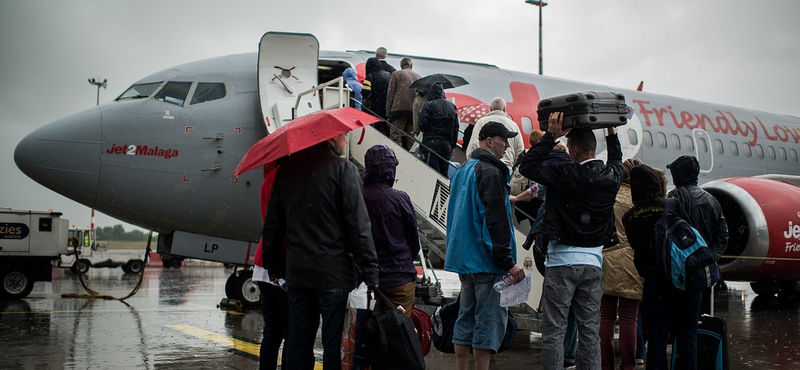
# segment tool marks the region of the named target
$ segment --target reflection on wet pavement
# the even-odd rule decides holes
[[[53,283],[37,283],[32,294],[24,300],[0,301],[0,344],[6,354],[0,364],[2,369],[198,369],[257,369],[258,347],[261,337],[262,319],[259,311],[236,312],[219,310],[216,306],[224,295],[225,280],[232,271],[221,266],[207,267],[187,266],[180,269],[147,268],[142,286],[137,294],[125,302],[111,300],[62,298],[61,293],[84,293],[77,277],[66,269],[54,269]],[[715,308],[717,316],[728,318],[730,369],[800,369],[800,300],[777,297],[757,297],[746,283],[728,283],[727,288],[716,289]],[[540,333],[520,331],[512,348],[492,358],[491,369],[540,369],[541,337]],[[91,269],[86,280],[92,289],[115,296],[124,296],[137,284],[138,276],[124,273],[119,269]],[[434,347],[425,358],[429,369],[454,369],[454,355],[440,353]],[[321,344],[315,346],[315,356],[321,361]]]

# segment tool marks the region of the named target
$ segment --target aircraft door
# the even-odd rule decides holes
[[[713,151],[711,147],[711,140],[709,135],[705,130],[697,129],[693,129],[693,138],[695,142],[695,155],[699,162],[701,173],[708,173],[712,171],[713,167]]]
[[[272,133],[278,128],[291,120],[293,116],[301,116],[321,109],[319,98],[316,94],[310,94],[303,97],[300,102],[298,112],[293,112],[294,107],[299,93],[314,88],[318,83],[318,67],[319,45],[318,40],[311,34],[268,32],[262,36],[259,47],[258,68],[258,79],[259,99],[263,121],[268,133]]]

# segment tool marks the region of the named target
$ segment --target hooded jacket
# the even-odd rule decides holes
[[[416,269],[413,262],[415,256],[419,254],[420,246],[415,213],[410,198],[407,193],[393,188],[398,161],[392,149],[384,145],[375,145],[368,150],[365,155],[365,164],[366,170],[364,178],[363,194],[370,220],[372,233],[378,258],[380,287],[385,288],[391,288],[414,281],[416,277]]]
[[[292,154],[278,169],[269,201],[262,234],[263,254],[263,264],[272,277],[285,277],[289,288],[340,288],[352,290],[360,279],[371,287],[378,283],[378,266],[369,218],[362,194],[360,177],[354,165],[339,156],[327,141]],[[288,241],[284,254],[284,236]]]
[[[455,105],[451,102],[447,100],[443,87],[440,83],[435,83],[429,90],[427,94],[428,101],[423,107],[419,117],[419,127],[421,132],[423,132],[423,142],[427,142],[435,139],[442,140],[448,143],[451,149],[455,147],[457,143],[458,123],[459,121]]]
[[[386,118],[386,101],[388,88],[390,77],[390,73],[381,68],[381,64],[376,57],[372,57],[367,60],[365,67],[366,76],[362,88],[363,104],[369,109],[382,118]]]
[[[618,243],[614,225],[613,207],[623,174],[621,146],[616,134],[607,136],[608,159],[606,165],[600,160],[594,160],[583,163],[560,163],[548,166],[542,165],[555,145],[555,136],[548,132],[531,149],[524,157],[520,166],[520,173],[538,183],[547,186],[547,200],[545,204],[546,216],[544,220],[543,237],[547,240],[556,240],[562,244],[583,247],[610,246]]]
[[[350,88],[353,92],[353,96],[358,102],[362,102],[362,84],[357,81],[356,71],[352,68],[346,68],[342,76],[344,81]],[[356,103],[355,106],[356,109],[361,110],[361,104]]]
[[[445,270],[462,274],[486,273],[503,274],[515,266],[516,257],[516,245],[507,183],[510,178],[507,167],[493,154],[480,148],[473,153],[473,157],[460,169],[453,176],[450,183],[450,192],[447,216],[447,225]]]
[[[650,284],[661,279],[656,267],[654,253],[651,245],[653,232],[655,223],[659,220],[664,211],[663,182],[660,173],[646,165],[636,165],[630,171],[630,188],[633,207],[623,215],[622,219],[628,242],[634,251],[634,263],[639,275],[644,278],[644,284]],[[682,216],[682,210],[679,203],[676,203],[676,212]]]
[[[684,155],[666,166],[672,173],[673,182],[676,187],[667,195],[679,200],[684,209],[689,210],[688,218],[685,218],[701,235],[707,242],[717,259],[726,251],[728,239],[728,227],[719,202],[710,194],[698,186],[699,163],[695,157]]]

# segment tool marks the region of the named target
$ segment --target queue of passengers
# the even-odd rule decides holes
[[[616,317],[620,323],[621,370],[634,369],[644,346],[637,343],[639,304],[642,300],[648,332],[647,369],[667,369],[667,331],[676,338],[675,363],[679,369],[696,369],[697,345],[697,321],[701,311],[702,293],[684,293],[670,287],[657,273],[650,244],[653,226],[664,211],[666,175],[634,158],[623,162],[621,147],[613,127],[606,130],[607,161],[595,157],[597,142],[591,129],[563,130],[563,113],[551,114],[547,132],[530,135],[539,140],[524,154],[518,126],[506,116],[504,99],[492,99],[490,113],[476,123],[467,152],[469,160],[451,177],[448,209],[445,270],[457,273],[461,282],[460,307],[453,334],[457,370],[467,370],[471,352],[476,370],[488,369],[491,357],[498,349],[505,333],[508,312],[492,285],[505,278],[518,283],[526,275],[517,262],[512,203],[543,197],[529,236],[545,255],[542,306],[542,364],[546,370],[569,368],[612,370],[615,365],[613,339]],[[393,188],[398,161],[393,149],[379,144],[366,151],[363,184],[356,167],[341,156],[347,142],[346,133],[289,156],[265,181],[261,191],[264,226],[256,257],[253,279],[261,288],[264,329],[260,368],[276,369],[280,344],[284,341],[281,369],[314,369],[314,339],[322,317],[323,369],[341,369],[342,332],[348,295],[358,281],[385,293],[410,316],[417,279],[413,261],[420,248],[413,205],[407,193]],[[401,70],[391,73],[379,57],[385,49],[367,61],[367,77],[360,91],[363,106],[388,115],[392,127],[378,128],[407,150],[418,132],[423,132],[423,148],[428,164],[446,176],[452,149],[456,146],[458,121],[454,105],[446,100],[440,84],[425,92],[427,99],[415,123],[413,90],[407,87],[420,76],[413,71],[411,58],[401,60]],[[676,198],[677,212],[699,230],[719,259],[727,243],[727,229],[718,201],[696,185],[700,167],[695,157],[683,155],[667,166],[676,187],[668,196]],[[509,194],[508,183],[514,171],[533,182],[523,193]],[[566,151],[558,144],[561,136],[566,136]],[[385,102],[378,92],[387,83]],[[346,72],[349,82],[355,73]]]

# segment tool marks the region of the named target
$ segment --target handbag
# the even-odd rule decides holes
[[[372,315],[367,319],[364,327],[367,353],[372,370],[425,370],[425,364],[420,343],[411,318],[405,316],[392,301],[387,298],[379,289],[373,289],[381,303],[392,309]]]

